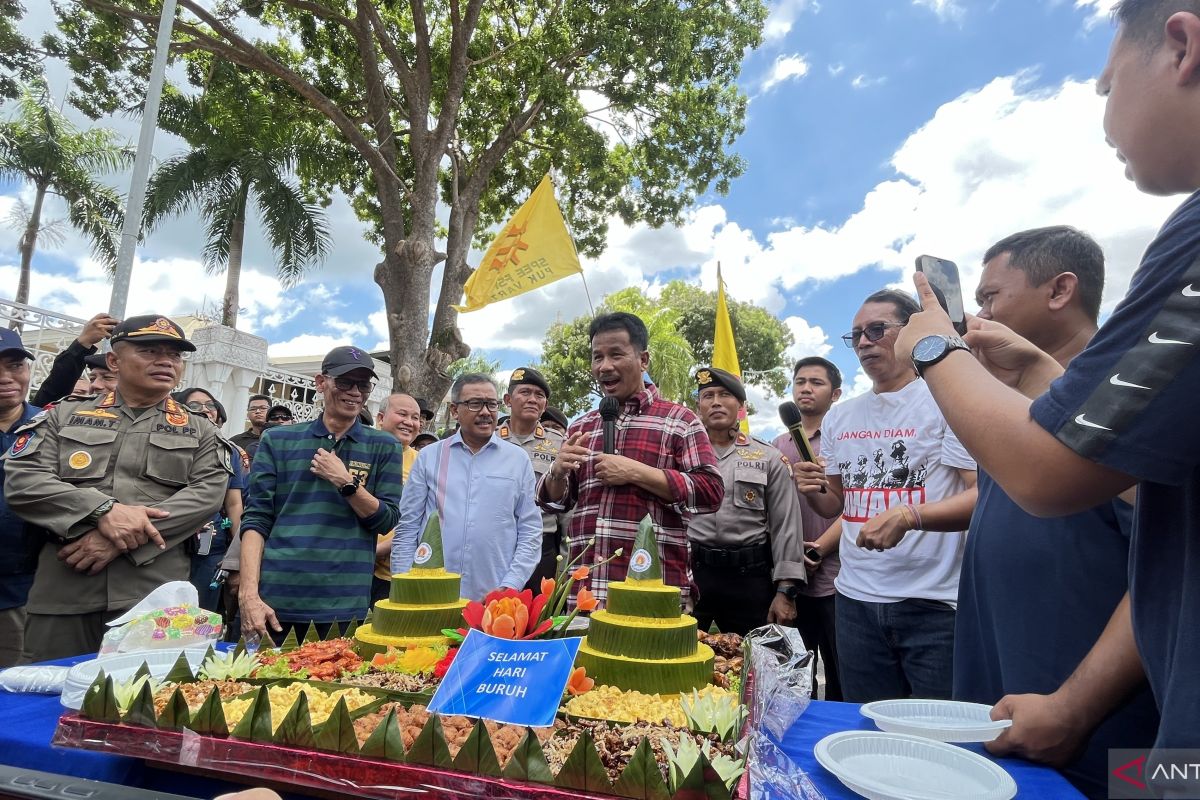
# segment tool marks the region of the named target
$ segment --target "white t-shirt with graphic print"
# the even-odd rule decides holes
[[[856,546],[862,523],[893,506],[936,502],[963,491],[967,487],[957,469],[975,470],[976,464],[952,432],[923,380],[917,379],[897,391],[883,394],[867,393],[838,404],[827,415],[822,426],[822,451],[828,475],[841,475],[845,496],[840,549],[841,569],[834,585],[846,597],[869,602],[894,602],[915,598],[943,601],[956,606],[960,568],[965,547],[966,532],[909,531],[897,547],[880,553]]]

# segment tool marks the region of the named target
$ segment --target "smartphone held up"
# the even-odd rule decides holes
[[[930,285],[939,302],[950,318],[957,332],[961,335],[966,332],[965,312],[960,278],[958,268],[953,261],[921,254],[916,260],[916,270],[926,275]]]

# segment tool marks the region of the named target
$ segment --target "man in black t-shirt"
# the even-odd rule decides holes
[[[1200,12],[1193,4],[1161,0],[1123,0],[1114,11],[1119,28],[1097,89],[1107,97],[1104,130],[1137,187],[1150,194],[1192,193],[1149,245],[1124,299],[1088,346],[1066,369],[1008,329],[985,320],[972,320],[966,338],[980,360],[966,352],[923,275],[915,277],[925,311],[915,315],[897,340],[896,353],[912,357],[955,432],[979,463],[1024,510],[1047,517],[1086,510],[1137,484],[1138,491],[1130,553],[1131,630],[1162,717],[1156,748],[1200,747],[1200,683],[1195,677],[1200,651],[1200,426],[1195,419],[1196,397],[1200,390],[1200,105]],[[1041,701],[1023,710],[1048,716],[1075,713],[1088,705],[1115,701],[1087,688],[1094,685],[1121,686],[1129,674],[1094,683],[1087,678],[1126,667],[1088,658],[1060,691],[1060,706],[1049,711]],[[1198,787],[1170,786],[1154,769],[1165,754],[1156,751],[1142,772],[1153,793],[1194,793]],[[1130,627],[1109,625],[1102,636],[1129,636]]]

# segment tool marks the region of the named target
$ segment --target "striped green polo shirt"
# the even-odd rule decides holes
[[[259,593],[281,622],[344,622],[365,617],[369,602],[377,536],[391,531],[397,523],[402,483],[402,445],[390,434],[356,423],[340,440],[335,440],[320,417],[311,422],[282,426],[265,430],[252,465],[241,531],[256,530],[266,538],[261,567]],[[379,509],[369,517],[360,520],[332,483],[311,473],[311,461],[317,449],[332,450],[380,503]]]

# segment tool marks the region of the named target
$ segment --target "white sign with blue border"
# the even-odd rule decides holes
[[[581,641],[578,637],[519,641],[497,638],[471,629],[427,708],[432,713],[466,716],[525,726],[540,727],[552,725],[572,670]]]

